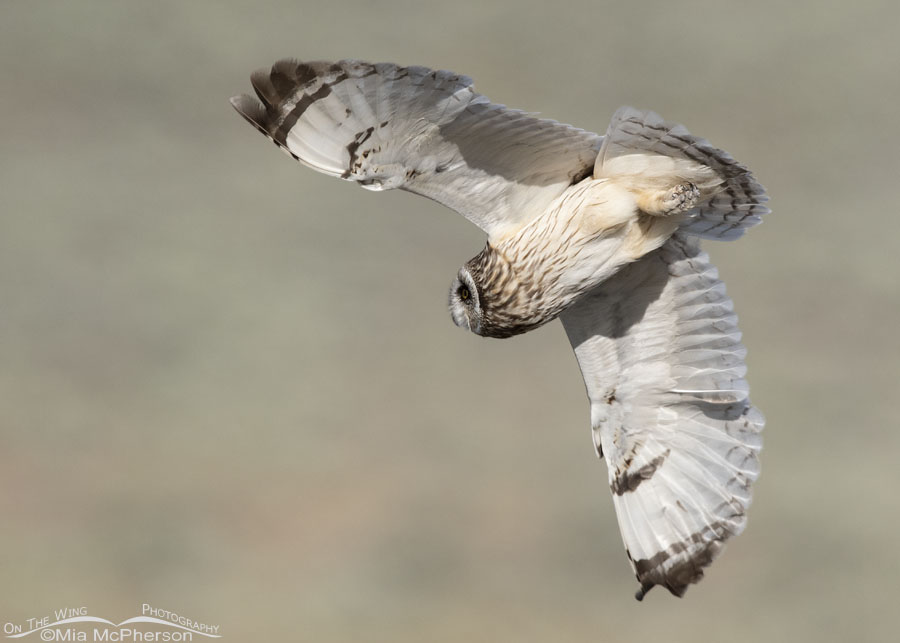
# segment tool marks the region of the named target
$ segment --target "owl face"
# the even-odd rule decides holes
[[[449,306],[452,319],[457,326],[470,330],[475,333],[481,335],[484,320],[479,291],[471,274],[464,265],[459,271],[451,286],[449,294]]]
[[[524,285],[517,279],[509,261],[488,244],[483,251],[467,262],[459,271],[451,286],[449,300],[451,316],[455,324],[483,337],[504,338],[526,332],[555,318],[559,310],[547,307],[540,287]]]

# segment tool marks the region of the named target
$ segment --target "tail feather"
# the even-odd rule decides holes
[[[714,147],[704,139],[692,136],[684,126],[667,122],[654,112],[622,107],[614,115],[595,164],[595,177],[621,177],[640,173],[643,180],[660,181],[666,178],[672,182],[689,181],[696,184],[701,194],[698,204],[685,214],[680,230],[694,236],[720,240],[732,240],[742,236],[745,230],[761,222],[761,217],[770,211],[764,204],[768,199],[763,188],[746,167],[739,163],[726,152]]]

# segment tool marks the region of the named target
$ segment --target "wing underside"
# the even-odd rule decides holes
[[[606,459],[614,504],[627,553],[641,587],[638,599],[657,583],[679,596],[702,577],[704,568],[719,554],[726,540],[744,530],[752,483],[758,475],[763,417],[750,403],[745,376],[745,354],[732,305],[715,270],[694,239],[678,234],[657,251],[626,267],[560,315],[582,370],[589,398],[596,451]]]
[[[345,60],[336,63],[281,60],[269,70],[254,72],[251,80],[258,99],[245,94],[232,98],[232,104],[247,120],[296,159],[321,172],[355,182],[374,190],[400,188],[431,198],[459,212],[490,234],[501,234],[539,214],[570,185],[590,174],[603,138],[595,134],[498,105],[475,92],[470,79],[447,71]]]

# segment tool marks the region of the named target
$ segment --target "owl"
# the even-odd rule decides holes
[[[428,197],[462,214],[487,234],[486,246],[459,269],[448,294],[453,323],[484,337],[506,338],[561,319],[583,374],[589,400],[594,450],[607,464],[609,485],[628,559],[639,583],[638,601],[656,584],[681,597],[720,553],[726,541],[744,530],[753,481],[758,477],[763,417],[749,401],[744,349],[732,304],[714,268],[699,246],[700,239],[734,240],[767,214],[765,191],[746,168],[721,150],[650,111],[619,108],[603,136],[496,104],[476,92],[469,77],[422,67],[344,60],[336,63],[283,60],[250,76],[256,96],[240,95],[231,100],[236,110],[287,154],[311,168],[375,191],[400,189]]]

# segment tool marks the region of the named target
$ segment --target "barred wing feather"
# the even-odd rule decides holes
[[[590,402],[594,441],[598,454],[606,459],[614,504],[627,553],[641,586],[639,600],[653,585],[663,585],[679,597],[703,576],[703,570],[719,554],[726,540],[744,530],[752,483],[758,475],[763,417],[749,402],[744,353],[732,304],[705,253],[700,252],[697,240],[678,233],[658,250],[627,266],[560,315],[582,370]]]
[[[321,172],[355,182],[374,190],[401,188],[430,198],[455,210],[493,236],[502,235],[538,215],[571,184],[591,174],[602,136],[495,104],[475,91],[468,77],[421,67],[344,60],[336,63],[281,60],[270,71],[259,70],[250,78],[259,100],[248,95],[233,97],[232,104],[246,119],[296,159]]]

